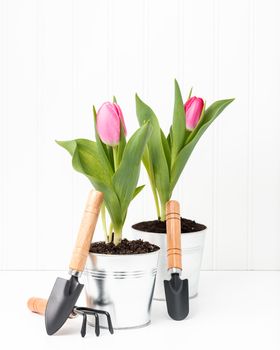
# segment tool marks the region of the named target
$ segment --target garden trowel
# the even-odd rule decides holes
[[[171,276],[170,280],[164,280],[165,295],[166,295],[167,310],[170,317],[175,320],[182,320],[186,318],[189,312],[189,298],[188,281],[187,279],[181,280],[180,275],[182,270],[181,247],[181,228],[180,207],[178,201],[170,200],[166,205],[166,219],[167,241],[167,250],[168,270]]]
[[[92,190],[89,194],[84,212],[75,246],[69,267],[69,272],[71,276],[69,280],[58,277],[54,285],[48,300],[45,313],[45,324],[47,333],[51,335],[60,329],[70,315],[83,288],[83,284],[80,284],[78,279],[83,271],[85,266],[95,228],[103,198],[103,193]]]

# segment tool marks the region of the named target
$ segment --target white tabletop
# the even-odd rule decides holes
[[[101,335],[97,338],[94,334],[93,329],[89,328],[85,338],[80,337],[81,318],[67,321],[63,328],[55,336],[48,336],[45,331],[43,317],[30,313],[26,306],[27,299],[31,296],[47,297],[57,275],[65,278],[68,272],[62,271],[26,272],[20,271],[1,271],[1,276],[0,303],[1,301],[0,335],[1,349],[60,349],[74,350],[89,349],[158,349],[175,349],[175,344],[179,350],[211,349],[222,350],[235,349],[280,349],[280,272],[273,271],[257,272],[226,271],[218,272],[205,271],[201,273],[199,295],[194,299],[190,301],[190,314],[186,320],[178,322],[170,320],[167,315],[165,303],[157,301],[153,302],[152,317],[152,323],[148,327],[131,330],[116,331],[114,335],[110,335],[107,330],[101,330]],[[80,305],[84,304],[81,296]]]

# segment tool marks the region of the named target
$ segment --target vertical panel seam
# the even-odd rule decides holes
[[[4,207],[6,207],[5,198],[5,194],[4,189],[6,172],[2,171],[1,180],[0,187],[1,185],[1,190],[0,194],[3,207],[2,206],[0,216],[1,224],[1,228],[0,253],[0,270],[4,270],[4,251],[5,251],[4,247],[5,237],[4,239],[5,233],[5,211]],[[2,55],[1,66],[1,80],[0,84],[2,85],[1,94],[1,112],[2,117],[0,123],[0,133],[1,141],[0,139],[1,147],[1,155],[5,160],[4,153],[5,148],[4,143],[4,129],[5,125],[4,118],[5,113],[4,112],[4,105],[5,101],[4,96],[4,55]],[[4,42],[5,44],[4,35],[4,23],[3,19],[4,15],[4,0],[0,5],[1,7],[1,52],[4,52]]]
[[[177,24],[177,67],[178,81],[183,80],[183,58],[184,46],[184,42],[183,33],[184,35],[183,26],[183,4],[182,0],[177,0],[177,19],[178,17]]]
[[[183,26],[183,1],[181,0],[177,0],[177,74],[178,76],[176,77],[178,80],[182,85],[180,86],[185,86],[185,84],[183,74],[183,60],[184,48],[184,44],[183,33],[184,35]],[[182,193],[183,186],[182,181],[178,181],[177,186],[178,193]],[[184,100],[184,93],[183,95],[183,102]]]
[[[248,128],[247,151],[247,156],[248,160],[247,165],[247,270],[251,270],[253,267],[253,260],[252,253],[253,249],[252,216],[252,210],[253,196],[252,185],[253,163],[253,149],[252,145],[253,133],[253,100],[254,78],[254,61],[255,39],[255,9],[254,0],[250,0],[249,5],[249,24],[248,63]]]
[[[72,37],[71,40],[71,56],[72,76],[72,86],[71,93],[72,97],[71,102],[71,112],[72,110],[71,117],[71,139],[74,139],[74,0],[72,0],[71,3],[71,8],[72,16],[71,21],[72,19],[71,27],[72,31],[71,32]],[[71,197],[72,201],[71,206],[71,237],[74,237],[74,178],[75,177],[71,176]]]
[[[147,98],[148,100],[149,90],[149,28],[149,4],[148,0],[143,0],[143,22],[144,26],[143,45],[144,50],[143,51],[143,94],[146,100]]]
[[[5,205],[4,220],[5,220],[4,225],[5,229],[3,241],[4,240],[3,248],[7,242],[7,237],[8,231],[7,233],[8,225],[8,210],[7,212],[8,204],[8,199],[7,195],[8,183],[7,179],[8,177],[8,155],[6,151],[6,155],[4,163],[5,163],[5,175],[4,182],[3,184],[5,189],[4,194],[4,201]],[[6,26],[6,78],[5,86],[6,90],[6,97],[8,98],[8,77],[9,67],[8,52],[9,47],[8,43],[9,43],[8,39],[9,31],[8,23],[9,15],[9,9],[8,0],[6,2],[6,19],[7,17]],[[8,117],[9,107],[7,99],[6,100],[6,106],[5,127],[6,135],[8,135]],[[5,250],[4,248],[2,252],[3,254],[3,269],[5,270],[7,267],[7,254],[8,248],[7,246]],[[5,148],[7,151],[7,144]]]
[[[36,210],[36,216],[35,220],[36,220],[35,226],[36,230],[35,235],[35,245],[36,249],[35,256],[35,263],[36,269],[39,269],[39,234],[40,236],[39,229],[39,203],[40,189],[39,180],[40,170],[39,172],[40,166],[39,156],[40,138],[40,122],[39,118],[40,114],[41,96],[40,89],[40,75],[39,70],[40,44],[39,46],[40,41],[39,39],[40,35],[39,30],[40,26],[39,7],[39,2],[35,1],[35,13],[36,17],[35,21],[36,25],[36,82],[37,104],[36,107],[37,111],[36,122],[36,126],[37,136],[36,141],[37,145],[36,150]]]
[[[71,110],[72,108],[71,122],[71,126],[72,140],[74,137],[74,123],[75,117],[74,113],[75,109],[75,105],[74,101],[75,97],[75,74],[74,61],[75,39],[75,23],[74,12],[75,14],[74,7],[74,1],[76,0],[72,0],[71,6],[72,18],[72,25],[71,23],[72,30],[72,34],[71,32],[72,38],[71,42],[72,48],[71,56],[72,60],[72,92],[71,90],[72,98],[72,103]],[[71,235],[73,239],[74,237],[74,211],[75,213],[74,206],[74,200],[75,195],[74,197],[75,190],[74,192],[75,187],[74,176],[73,172],[71,172],[71,194],[72,200],[71,211],[72,215],[71,216]]]
[[[107,0],[107,99],[111,98],[112,90],[113,86],[113,42],[112,37],[113,33],[112,28],[112,20],[113,18],[112,13],[113,9],[112,2],[111,0]]]
[[[217,206],[218,198],[218,183],[217,185],[218,177],[218,165],[219,151],[218,153],[219,145],[219,126],[217,123],[213,128],[213,172],[212,199],[212,269],[216,271],[217,259],[217,248],[216,250],[218,235],[218,204]],[[219,0],[213,0],[213,98],[216,99],[218,94],[219,86],[219,22]]]

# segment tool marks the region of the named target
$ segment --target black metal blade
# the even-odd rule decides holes
[[[47,334],[51,335],[58,331],[62,326],[65,322],[71,313],[78,298],[84,286],[78,282],[78,278],[75,276],[70,276],[72,277],[68,280],[61,278],[57,278],[49,298],[48,301],[45,314],[45,323]]]
[[[189,311],[189,300],[188,279],[181,280],[178,273],[173,273],[170,280],[165,280],[164,282],[165,294],[166,296],[167,310],[170,317],[175,320],[181,320],[185,319],[188,315]]]

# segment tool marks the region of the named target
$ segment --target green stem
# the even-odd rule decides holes
[[[161,214],[159,204],[158,194],[156,188],[155,180],[153,172],[151,169],[151,164],[147,170],[147,171],[153,195],[156,208],[158,220],[160,220]]]
[[[104,202],[103,201],[101,208],[101,216],[103,229],[105,238],[105,241],[107,244],[109,239],[108,234],[106,220],[106,211]]]
[[[151,186],[154,199],[157,213],[158,220],[159,219],[160,221],[161,215],[159,204],[158,196],[155,185],[153,183],[151,179],[150,178],[150,182]]]
[[[114,232],[114,244],[117,245],[121,242],[122,238],[122,229],[120,228],[116,229],[115,227]]]
[[[113,242],[112,241],[112,236],[114,227],[113,229],[113,224],[111,221],[109,231],[109,243]]]
[[[118,165],[118,146],[114,146],[113,149],[113,154],[114,164],[114,168],[115,172],[117,171],[119,163]]]
[[[161,201],[161,215],[160,219],[161,221],[165,221],[166,219],[166,203],[162,203]]]

